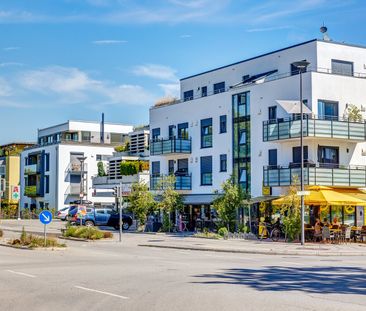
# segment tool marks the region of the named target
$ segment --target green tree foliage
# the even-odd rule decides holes
[[[154,210],[156,203],[153,194],[149,191],[148,186],[144,183],[134,183],[132,186],[131,192],[128,198],[130,203],[128,209],[131,212],[135,215],[140,224],[144,224],[148,213]]]
[[[362,114],[359,108],[356,106],[352,104],[349,104],[347,108],[345,114],[349,121],[354,122],[362,122]]]
[[[157,205],[163,213],[163,231],[170,231],[171,227],[170,220],[170,213],[176,211],[182,211],[184,206],[183,199],[181,195],[175,190],[175,184],[176,180],[174,175],[171,175],[164,178],[160,185],[158,185],[158,189],[162,189],[161,198],[161,202]]]
[[[106,172],[105,171],[103,162],[99,161],[97,164],[98,172],[98,176],[101,177],[106,176]]]
[[[144,171],[149,170],[149,163],[146,161],[124,161],[126,162],[121,162],[120,167],[120,171],[122,176],[127,176],[134,175],[140,172]]]
[[[245,197],[245,193],[241,187],[235,183],[233,178],[226,180],[222,185],[222,194],[214,200],[213,205],[217,212],[223,226],[227,228],[232,233],[235,229],[236,222],[237,216],[237,210],[241,205]]]
[[[115,147],[114,150],[117,152],[128,152],[130,147],[130,146],[129,142],[127,142],[123,144]]]

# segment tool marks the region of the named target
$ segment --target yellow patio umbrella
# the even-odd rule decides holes
[[[366,193],[358,189],[339,188],[335,188],[323,186],[310,186],[305,190],[309,191],[309,195],[304,196],[304,201],[305,205],[318,205],[322,206],[331,205],[356,206],[366,206]],[[291,196],[285,196],[278,199],[272,201],[272,205],[282,205],[287,203],[291,203]]]

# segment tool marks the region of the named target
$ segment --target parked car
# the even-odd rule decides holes
[[[66,220],[69,212],[70,207],[65,207],[61,209],[57,212],[56,217],[56,218],[61,220],[64,221]]]
[[[82,219],[82,224],[86,226],[107,226],[112,227],[119,230],[119,214],[116,210],[109,208],[96,208],[86,207],[86,215]],[[69,211],[70,222],[77,224],[75,225],[80,224],[80,219],[78,216],[79,207],[76,207]],[[131,225],[132,225],[133,221],[131,216],[122,214],[122,226],[123,230],[128,230]]]

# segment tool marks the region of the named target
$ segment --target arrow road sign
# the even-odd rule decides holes
[[[39,215],[39,219],[42,224],[46,225],[50,223],[51,223],[52,219],[52,213],[50,211],[46,210],[42,211]]]

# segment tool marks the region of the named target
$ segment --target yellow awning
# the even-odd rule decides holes
[[[323,206],[328,205],[359,206],[366,206],[366,193],[358,189],[342,188],[336,188],[321,186],[309,186],[306,190],[310,191],[310,195],[304,196],[305,205],[319,205]],[[293,198],[290,196],[285,196],[271,202],[275,205],[291,204]]]

